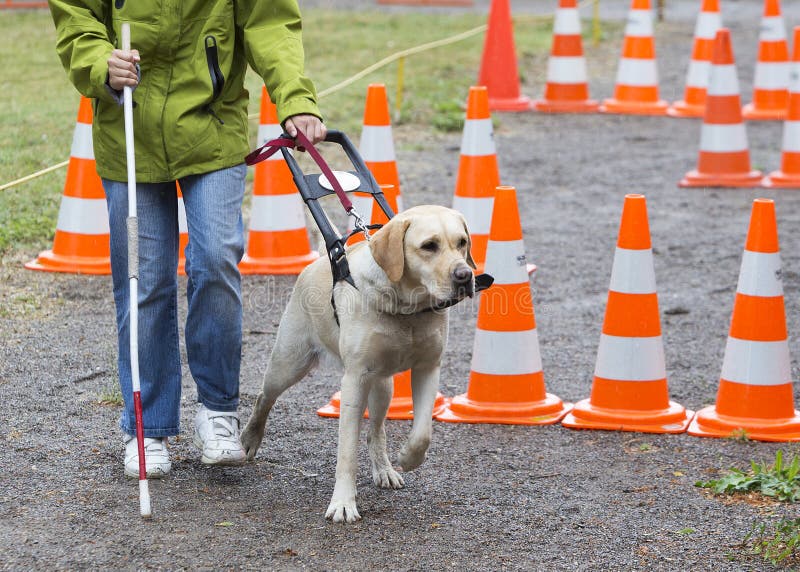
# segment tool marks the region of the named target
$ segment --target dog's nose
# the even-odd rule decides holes
[[[459,285],[463,285],[468,283],[472,280],[473,276],[472,270],[466,266],[460,266],[453,270],[452,274],[452,278],[454,283]]]

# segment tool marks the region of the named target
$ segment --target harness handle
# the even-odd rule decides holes
[[[355,211],[352,203],[328,165],[314,146],[302,132],[298,130],[296,137],[292,139],[287,135],[269,141],[246,156],[245,161],[247,165],[251,166],[269,158],[282,147],[291,148],[303,147],[309,154],[319,167],[324,175],[328,180],[348,215],[353,216],[357,222],[363,222],[360,216]]]

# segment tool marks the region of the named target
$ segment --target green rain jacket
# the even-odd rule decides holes
[[[241,164],[249,149],[247,110],[249,94],[243,85],[247,63],[263,78],[281,120],[297,114],[319,115],[313,83],[305,77],[300,15],[297,0],[49,0],[57,34],[57,52],[71,80],[81,94],[94,99],[93,142],[98,174],[105,179],[127,181],[123,110],[119,96],[107,85],[108,59],[118,40],[122,21],[131,23],[131,46],[140,52],[140,83],[134,91],[134,126],[137,181],[163,182]]]

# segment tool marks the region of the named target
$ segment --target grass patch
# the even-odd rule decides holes
[[[97,404],[107,406],[120,407],[124,405],[124,401],[118,381],[115,379],[114,381],[105,385],[98,395]]]
[[[794,502],[800,500],[800,457],[794,455],[791,461],[785,464],[782,450],[778,450],[773,465],[751,461],[751,469],[746,472],[733,468],[721,478],[704,482],[699,480],[695,486],[711,489],[715,494],[734,494],[755,492],[764,496],[774,498],[781,501]]]
[[[0,78],[0,123],[5,144],[0,152],[0,185],[68,159],[80,96],[68,81],[54,50],[55,32],[48,10],[17,12],[0,12],[0,34],[4,39],[4,72]],[[476,82],[484,39],[483,33],[466,40],[405,59],[403,101],[399,115],[394,108],[398,82],[396,62],[319,101],[328,126],[345,131],[356,142],[363,116],[363,101],[368,83],[385,83],[396,124],[419,126],[422,133],[434,127],[448,131],[460,130],[462,110],[458,102],[465,100],[470,85]],[[486,23],[484,14],[392,14],[376,11],[364,11],[304,10],[307,71],[320,91],[338,83],[379,60],[398,51],[466,31]],[[51,247],[66,171],[61,169],[0,193],[0,261],[10,255],[34,257],[39,250]],[[552,21],[530,16],[515,17],[515,38],[521,81],[535,80],[537,92],[544,82],[546,56],[550,46]],[[251,96],[251,114],[258,111],[262,80],[250,71],[245,81]],[[257,121],[251,121],[251,136],[254,143]],[[535,95],[532,86],[522,86],[527,95]]]
[[[743,540],[743,546],[748,550],[750,554],[759,555],[774,565],[792,566],[795,571],[800,564],[800,518],[788,519],[782,518],[774,522],[768,521],[756,522],[750,532]]]

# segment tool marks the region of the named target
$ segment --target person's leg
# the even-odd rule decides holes
[[[241,279],[238,266],[244,252],[244,236],[241,210],[246,172],[244,164],[200,175],[189,176],[180,180],[186,211],[189,239],[186,251],[186,259],[188,312],[185,335],[189,367],[197,385],[198,401],[210,410],[218,412],[234,412],[238,409],[242,330]]]
[[[177,259],[178,239],[176,186],[174,182],[159,184],[137,184],[137,212],[139,235],[138,324],[139,363],[144,432],[145,437],[154,438],[173,436],[179,434],[179,413],[181,386],[181,373],[177,319]],[[127,239],[128,197],[127,183],[103,180],[109,210],[112,272],[118,336],[118,364],[120,385],[125,405],[120,420],[120,427],[128,435],[135,435],[135,420],[133,407],[129,341],[129,281],[127,257]]]

